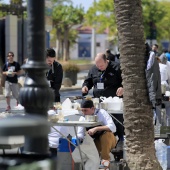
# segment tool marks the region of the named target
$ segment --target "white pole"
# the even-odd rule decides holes
[[[92,29],[91,42],[91,58],[93,61],[96,55],[96,32],[95,27],[95,23],[94,21]],[[96,0],[94,0],[94,5],[96,2]]]

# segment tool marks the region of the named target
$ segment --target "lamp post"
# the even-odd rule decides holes
[[[28,0],[28,28],[27,33],[28,31],[27,45],[28,43],[27,50],[29,61],[22,67],[27,71],[24,87],[21,88],[20,93],[20,103],[24,106],[25,110],[25,116],[12,116],[5,119],[0,120],[0,136],[14,136],[23,135],[25,136],[24,151],[25,154],[42,155],[48,155],[48,135],[50,127],[47,121],[47,111],[52,104],[54,100],[54,96],[53,92],[49,86],[45,76],[45,73],[48,68],[47,64],[45,62],[45,29],[44,8],[45,4],[44,0],[39,0],[39,4],[34,0]]]
[[[45,0],[39,0],[39,4],[34,0],[29,0],[28,3],[28,23],[27,21],[28,27],[27,31],[28,33],[27,46],[28,62],[22,67],[26,70],[27,74],[25,81],[24,86],[20,91],[20,103],[25,107],[26,114],[31,115],[38,115],[43,117],[47,119],[47,111],[50,106],[52,106],[54,99],[53,91],[49,88],[48,83],[45,76],[45,73],[48,68],[45,62],[45,20],[44,16],[45,10]],[[28,136],[26,139],[24,147],[25,152],[32,152],[45,154],[48,153],[48,140],[47,136],[43,136],[35,138]]]

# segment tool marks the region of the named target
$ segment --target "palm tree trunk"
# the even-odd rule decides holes
[[[57,59],[61,59],[62,58],[61,53],[61,40],[62,42],[61,33],[61,28],[57,27],[59,28],[56,28],[56,38],[57,36],[56,43],[56,57]]]
[[[58,38],[56,40],[56,58],[58,61],[59,58],[59,53],[60,55],[59,51],[60,47],[60,42]]]
[[[64,61],[67,61],[69,58],[68,53],[67,49],[68,51],[68,30],[67,25],[64,30]]]
[[[156,170],[161,169],[155,154],[154,137],[153,114],[150,102],[149,101],[145,75],[145,64],[144,60],[145,52],[145,45],[143,25],[142,17],[142,13],[141,0],[114,0],[115,9],[119,38],[121,70],[122,70],[123,85],[124,91],[123,99],[124,103],[124,122],[126,138],[127,151],[126,155],[126,159],[128,166],[130,170]]]

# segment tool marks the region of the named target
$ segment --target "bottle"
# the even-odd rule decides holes
[[[161,124],[160,124],[158,119],[157,118],[156,125],[154,127],[154,131],[155,137],[159,137],[160,136],[160,132]]]
[[[126,137],[124,135],[124,140],[123,153],[123,159],[126,160],[126,148],[127,150],[126,143]]]
[[[162,126],[166,126],[167,125],[166,116],[166,111],[165,106],[166,105],[162,104],[161,115],[161,124]]]
[[[59,120],[62,121],[64,120],[64,116],[62,110],[57,110]]]

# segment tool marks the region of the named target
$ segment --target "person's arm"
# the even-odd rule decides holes
[[[61,87],[63,76],[63,70],[61,64],[55,63],[54,68],[54,83],[55,97],[55,101],[56,99],[59,95],[59,91]]]
[[[121,74],[120,65],[117,69],[117,80],[119,85],[120,85],[116,92],[116,95],[120,97],[121,96],[123,95],[123,91],[122,78]]]
[[[116,133],[116,127],[111,117],[105,110],[101,109],[100,108],[100,112],[98,114],[98,120],[102,122],[103,124],[103,126],[99,126],[91,129],[89,130],[88,131],[89,135],[93,135],[94,134],[98,131],[109,131],[114,133],[115,131]]]
[[[85,79],[83,84],[82,85],[82,93],[88,93],[88,92],[93,86],[92,72],[92,69],[90,70],[89,71],[87,78]]]
[[[2,74],[5,75],[7,75],[7,70],[8,72],[7,68],[7,64],[6,62],[3,66],[2,70]]]
[[[4,75],[8,75],[8,73],[9,72],[5,71],[1,73]]]
[[[148,70],[153,66],[155,58],[155,53],[154,52],[150,52],[149,58],[147,62],[147,70]]]
[[[121,96],[123,95],[123,87],[119,87],[116,92],[116,95],[120,97]]]
[[[78,138],[80,139],[84,139],[85,133],[85,128],[80,126],[78,126],[77,133]],[[85,119],[85,118],[81,116],[79,120],[80,121],[84,121]]]
[[[88,130],[88,133],[91,137],[93,135],[98,131],[110,131],[111,133],[111,131],[108,126],[99,126],[95,127],[91,129]]]

